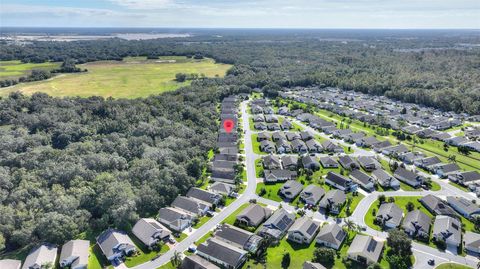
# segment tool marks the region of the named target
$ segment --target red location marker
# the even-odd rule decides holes
[[[225,121],[224,119],[223,126],[224,128],[227,133],[231,133],[232,130],[234,126],[234,121],[230,119],[226,119]]]

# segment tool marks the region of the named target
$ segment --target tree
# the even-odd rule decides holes
[[[474,225],[474,227],[476,231],[480,231],[480,216],[474,216],[472,220],[472,221]]]
[[[333,249],[324,247],[319,247],[321,248],[316,248],[313,254],[313,258],[312,260],[313,262],[317,262],[326,265],[332,265],[335,261],[335,257],[336,253]]]
[[[381,265],[377,263],[374,263],[370,265],[366,268],[369,269],[382,269],[382,266]]]
[[[397,229],[393,229],[388,232],[387,244],[392,250],[392,252],[404,257],[408,257],[412,254],[411,247],[412,242],[410,238],[402,231]]]
[[[395,269],[406,269],[410,268],[409,263],[409,257],[406,258],[406,257],[399,255],[393,254],[395,255],[387,255],[386,259],[389,263],[390,264],[390,268]]]
[[[181,253],[177,251],[176,250],[171,258],[171,262],[174,267],[175,265],[175,268],[180,265],[182,261],[181,257]]]
[[[383,204],[385,202],[386,198],[384,194],[382,194],[378,196],[378,200],[380,204]]]
[[[5,247],[5,239],[2,233],[0,233],[0,253]]]
[[[185,82],[187,78],[187,74],[183,73],[177,73],[175,76],[176,79],[174,79],[178,82]]]
[[[286,269],[287,268],[290,266],[291,258],[290,259],[290,255],[287,251],[287,253],[284,253],[282,259],[281,264],[282,268]]]
[[[414,210],[415,208],[415,204],[414,206],[413,202],[409,201],[406,206],[407,211],[409,211],[409,212]]]

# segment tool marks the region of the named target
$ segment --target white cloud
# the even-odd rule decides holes
[[[171,0],[109,0],[109,1],[129,9],[140,10],[145,10],[160,9],[165,8],[170,6],[175,3]]]

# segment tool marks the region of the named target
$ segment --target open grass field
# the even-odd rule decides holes
[[[452,263],[444,263],[434,268],[437,269],[470,269],[470,267],[458,264]]]
[[[15,79],[24,76],[28,76],[32,70],[51,70],[59,67],[61,64],[53,62],[37,63],[23,63],[18,60],[13,60],[11,61],[0,61],[0,80],[9,79]]]
[[[177,56],[178,57],[162,57],[157,60],[150,60],[140,57],[130,57],[118,62],[114,61],[101,61],[78,65],[78,67],[88,69],[88,72],[72,74],[61,74],[49,80],[19,84],[0,91],[0,96],[8,95],[11,92],[19,91],[28,95],[38,92],[43,92],[53,96],[78,96],[82,97],[93,96],[98,96],[120,98],[132,98],[143,97],[168,91],[174,90],[182,86],[190,85],[190,81],[180,82],[175,81],[175,76],[177,73],[198,74],[203,74],[207,77],[224,76],[230,65],[220,64],[215,63],[212,59],[195,60]]]

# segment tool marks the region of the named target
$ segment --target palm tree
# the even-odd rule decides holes
[[[171,263],[176,267],[180,265],[181,261],[182,261],[180,252],[176,251],[175,251],[171,259]]]
[[[345,222],[345,226],[346,226],[348,230],[353,231],[355,230],[357,226],[354,221],[350,219],[346,219]]]

